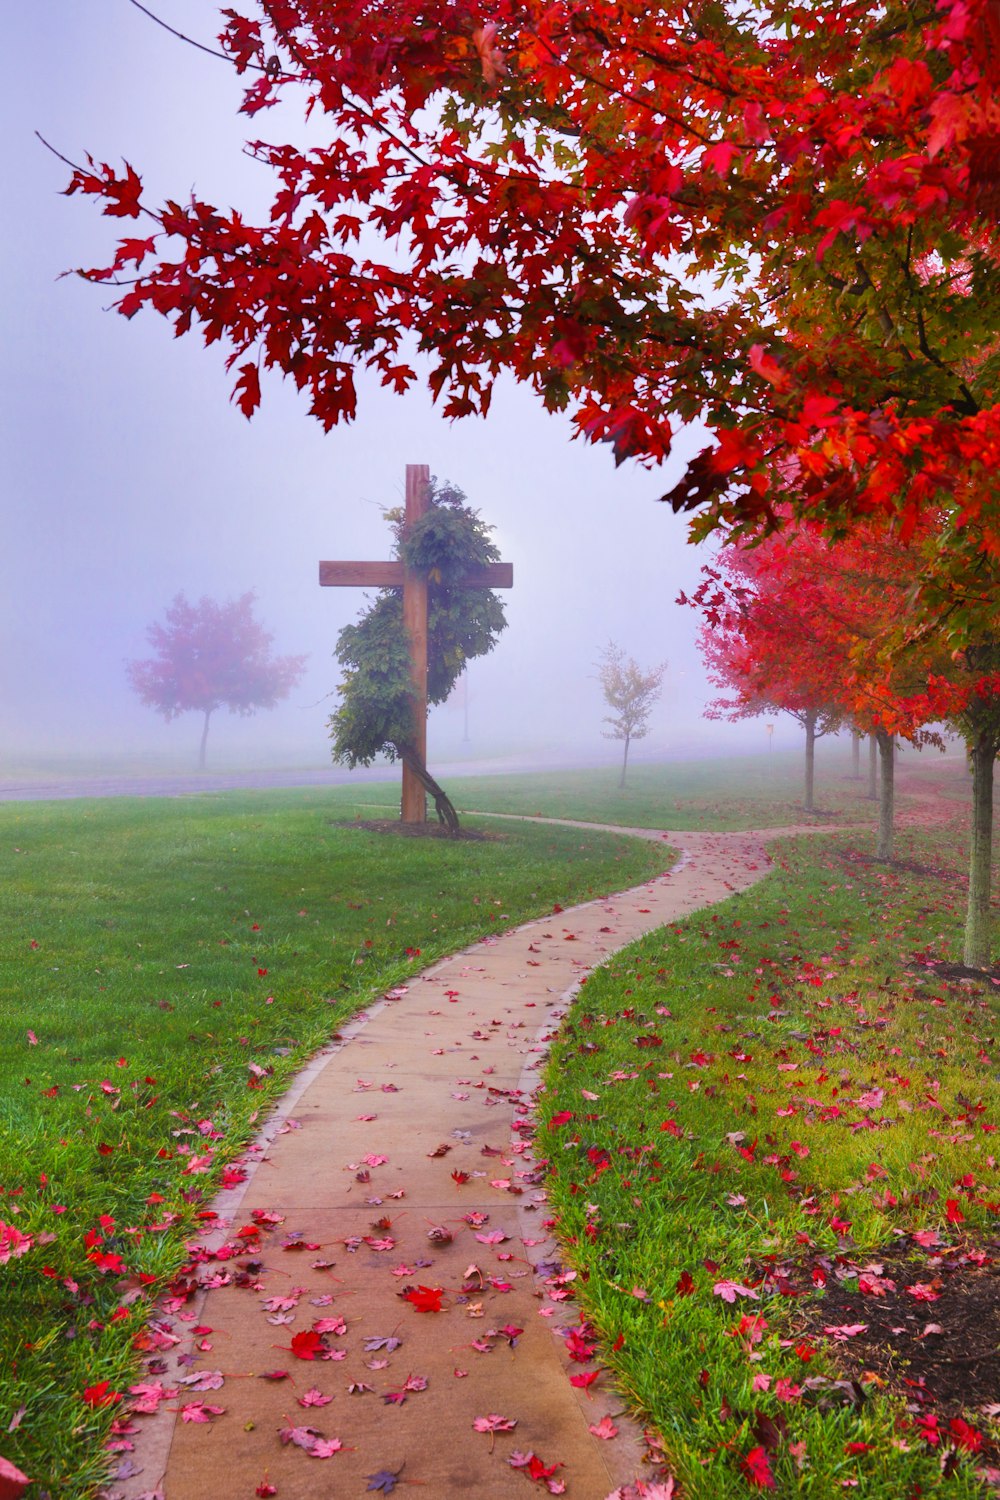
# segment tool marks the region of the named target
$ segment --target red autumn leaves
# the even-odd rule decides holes
[[[409,1289],[402,1294],[405,1300],[411,1303],[418,1312],[440,1312],[442,1308],[443,1289],[420,1285]]]
[[[110,265],[85,273],[103,283],[130,269],[118,306],[127,317],[148,306],[211,343],[229,340],[240,408],[249,416],[259,402],[258,370],[271,367],[292,376],[325,429],[356,416],[358,364],[399,392],[420,378],[407,359],[411,334],[427,358],[426,381],[449,417],[484,412],[501,373],[531,384],[554,410],[570,403],[577,430],[627,456],[659,464],[670,452],[674,427],[702,411],[714,437],[668,496],[678,510],[707,506],[751,522],[767,512],[774,469],[793,455],[803,477],[802,511],[832,519],[921,507],[950,492],[973,518],[989,507],[989,487],[968,483],[977,463],[994,472],[999,426],[992,382],[976,383],[967,365],[990,354],[994,329],[966,288],[988,282],[995,251],[1000,152],[996,119],[996,0],[949,0],[895,24],[870,7],[837,3],[821,27],[810,10],[767,3],[727,16],[724,43],[714,28],[693,26],[683,0],[623,10],[607,0],[566,12],[532,0],[482,20],[468,11],[399,0],[389,38],[367,25],[352,0],[284,0],[261,20],[228,10],[221,46],[248,80],[241,111],[252,118],[290,94],[323,119],[323,145],[255,142],[251,151],[276,177],[273,204],[260,223],[177,192],[163,207],[142,203],[138,174],[86,158],[67,190],[94,196],[113,220],[150,215],[153,237],[123,239]],[[725,308],[675,295],[678,254],[693,273],[730,288]],[[559,100],[565,161],[547,150],[552,101]],[[441,130],[428,100],[471,121],[469,130]],[[301,295],[304,284],[325,286],[323,298]]]

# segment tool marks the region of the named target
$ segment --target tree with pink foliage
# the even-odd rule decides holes
[[[232,713],[248,717],[261,708],[273,708],[300,681],[306,656],[273,656],[270,649],[273,637],[254,616],[255,595],[251,591],[235,599],[219,603],[205,596],[193,604],[180,592],[166,610],[165,623],[153,623],[146,632],[155,655],[126,663],[130,684],[142,702],[170,720],[189,710],[203,714],[198,766],[204,769],[210,718],[223,705]]]

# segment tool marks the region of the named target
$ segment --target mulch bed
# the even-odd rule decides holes
[[[975,1245],[968,1241],[927,1252],[905,1240],[863,1260],[844,1254],[828,1257],[829,1275],[822,1295],[815,1295],[810,1273],[816,1252],[801,1263],[782,1263],[779,1273],[786,1288],[802,1295],[792,1316],[796,1335],[826,1342],[844,1379],[840,1383],[816,1380],[814,1399],[859,1405],[872,1379],[902,1397],[913,1419],[936,1416],[945,1443],[950,1419],[967,1420],[982,1437],[981,1460],[994,1464],[1000,1459],[1000,1447],[985,1419],[1000,1417],[1000,1239]],[[923,1288],[932,1300],[922,1300],[907,1288]],[[875,1294],[861,1291],[862,1281],[876,1285]]]
[[[914,1262],[911,1251],[890,1252],[874,1259],[883,1269],[879,1281],[895,1281],[896,1289],[877,1296],[859,1294],[857,1280],[828,1283],[823,1296],[810,1307],[800,1307],[806,1329],[817,1334],[825,1327],[865,1323],[866,1330],[836,1345],[836,1357],[843,1370],[854,1378],[871,1371],[911,1401],[948,1416],[1000,1402],[1000,1264],[952,1265],[943,1257]],[[918,1283],[938,1293],[935,1301],[918,1301],[903,1289]]]
[[[1000,986],[1000,967],[985,969],[970,967],[960,963],[914,956],[914,962],[933,977],[944,982],[971,981],[984,985],[988,983],[994,986]]]
[[[956,867],[926,864],[910,859],[893,858],[889,860],[878,860],[873,854],[854,848],[840,850],[839,855],[841,863],[846,866],[857,865],[883,870],[889,873],[898,872],[935,878],[946,882],[953,883],[964,878],[964,872]]]

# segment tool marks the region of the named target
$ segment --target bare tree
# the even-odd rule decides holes
[[[611,727],[603,732],[604,737],[624,741],[623,758],[619,787],[625,787],[630,742],[645,737],[648,730],[648,718],[661,691],[662,681],[669,664],[665,661],[644,672],[634,659],[626,656],[623,650],[610,641],[598,664],[598,678],[607,705],[611,711],[602,721]]]

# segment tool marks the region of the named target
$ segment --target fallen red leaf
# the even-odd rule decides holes
[[[971,1453],[977,1453],[981,1451],[984,1441],[983,1435],[977,1430],[972,1427],[961,1417],[953,1417],[949,1423],[949,1433],[957,1447]]]
[[[307,1330],[294,1335],[292,1339],[290,1349],[294,1356],[303,1360],[314,1360],[325,1351],[326,1347],[321,1335],[312,1330]]]
[[[0,1500],[19,1500],[26,1488],[32,1481],[9,1461],[0,1456]]]
[[[402,1294],[404,1299],[409,1301],[419,1312],[437,1312],[441,1311],[442,1288],[432,1288],[420,1285],[415,1288],[410,1288]]]
[[[83,1392],[83,1399],[86,1404],[94,1408],[101,1408],[119,1402],[122,1398],[122,1393],[111,1389],[109,1381],[105,1380],[92,1386],[86,1387]]]
[[[749,1483],[757,1487],[765,1489],[776,1489],[776,1483],[766,1451],[762,1446],[758,1446],[747,1453],[739,1462],[739,1468]]]

